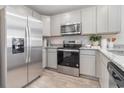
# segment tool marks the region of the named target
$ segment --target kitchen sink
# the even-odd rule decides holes
[[[112,53],[120,56],[124,56],[124,50],[107,50]]]

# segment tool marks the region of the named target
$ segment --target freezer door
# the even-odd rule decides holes
[[[23,87],[26,83],[27,85],[27,63],[25,62],[26,58],[26,50],[27,52],[26,47],[27,47],[26,42],[26,31],[27,17],[12,13],[8,12],[6,12],[6,23],[7,39],[7,86],[5,87],[15,87],[13,88],[19,87]]]
[[[28,16],[28,21],[29,35],[30,41],[29,39],[30,44],[29,42],[30,46],[29,56],[28,71],[28,82],[30,82],[40,76],[42,72],[42,22],[33,18],[29,17]]]

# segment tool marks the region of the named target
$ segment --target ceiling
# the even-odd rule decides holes
[[[75,10],[86,7],[88,7],[88,5],[29,5],[26,7],[28,7],[43,15],[49,15],[49,16],[61,13],[70,11]]]

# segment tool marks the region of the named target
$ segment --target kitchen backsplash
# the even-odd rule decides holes
[[[78,35],[76,36],[67,36],[53,37],[48,37],[47,39],[50,43],[52,45],[61,45],[63,42],[63,40],[71,40],[69,41],[74,40],[81,40],[83,45],[86,44],[91,44],[91,42],[89,40],[89,36],[82,36]],[[116,35],[102,35],[102,38],[111,38],[116,37],[117,39],[115,42],[115,44],[123,44],[124,46],[124,41],[123,43],[120,36],[119,38],[120,34]]]
[[[69,41],[76,40],[81,40],[82,42],[82,44],[90,44],[89,37],[90,36],[63,36],[59,37],[49,37],[48,39],[51,44],[62,44],[63,42],[63,40],[68,40],[66,41],[71,40]]]

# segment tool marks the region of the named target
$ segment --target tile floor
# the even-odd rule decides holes
[[[94,80],[87,79],[85,78],[75,77],[59,73],[54,71],[48,70],[44,70],[44,71],[41,77],[28,86],[26,87],[29,88],[99,88],[99,84],[98,81]]]

